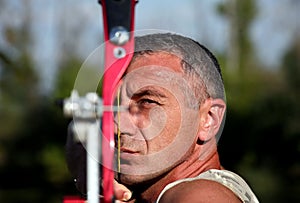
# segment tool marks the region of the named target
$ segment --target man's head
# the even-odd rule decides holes
[[[128,111],[120,112],[116,117],[115,132],[120,131],[121,151],[121,173],[120,180],[126,184],[136,184],[156,178],[170,170],[193,156],[205,159],[206,154],[216,149],[216,142],[215,137],[222,123],[225,110],[225,96],[222,78],[219,66],[214,56],[204,47],[191,39],[171,34],[154,34],[135,38],[135,54],[120,84],[120,104],[128,107]]]

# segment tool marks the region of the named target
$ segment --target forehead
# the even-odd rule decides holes
[[[135,92],[144,88],[148,88],[152,86],[161,89],[169,90],[170,92],[174,91],[178,88],[184,86],[186,82],[183,75],[184,74],[181,67],[181,59],[177,56],[166,53],[157,53],[149,55],[148,54],[137,57],[130,65],[127,70],[125,75],[122,80],[128,93],[131,94],[135,93]]]
[[[173,54],[172,54],[165,52],[156,52],[158,53],[149,54],[145,54],[137,57],[130,65],[127,70],[127,74],[128,73],[139,68],[147,66],[152,66],[163,67],[167,69],[171,70],[175,72],[183,73],[183,71],[181,65],[181,58]]]

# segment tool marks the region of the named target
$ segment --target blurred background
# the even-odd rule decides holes
[[[236,172],[243,176],[251,186],[261,202],[300,202],[300,35],[300,23],[299,18],[300,0],[191,0],[187,1],[175,0],[140,0],[136,7],[136,21],[135,26],[137,30],[150,29],[168,30],[192,37],[210,49],[218,58],[224,73],[228,107],[227,118],[223,134],[219,142],[220,157],[225,168]],[[55,203],[62,202],[62,196],[78,194],[66,166],[64,154],[68,121],[60,108],[54,104],[56,99],[68,97],[80,68],[87,57],[103,42],[102,17],[101,7],[96,0],[0,0],[0,202],[12,203],[17,202],[30,203],[34,202]]]

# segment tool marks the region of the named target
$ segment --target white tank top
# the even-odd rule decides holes
[[[230,171],[226,170],[223,170],[211,169],[195,177],[178,180],[169,184],[163,189],[158,198],[156,202],[156,203],[160,203],[159,202],[163,194],[168,190],[178,184],[195,180],[204,179],[214,181],[219,183],[231,190],[233,193],[237,195],[242,202],[247,203],[259,203],[259,202],[255,195],[252,191],[248,184],[238,175]]]

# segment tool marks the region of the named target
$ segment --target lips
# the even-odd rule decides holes
[[[134,150],[122,147],[120,149],[121,153],[126,153],[133,154],[137,154],[138,152]]]
[[[134,160],[136,159],[139,153],[140,152],[130,149],[126,148],[122,148],[122,146],[120,150],[121,152],[120,156],[121,160],[121,163],[124,164],[128,164],[132,163],[131,164],[135,162]]]

